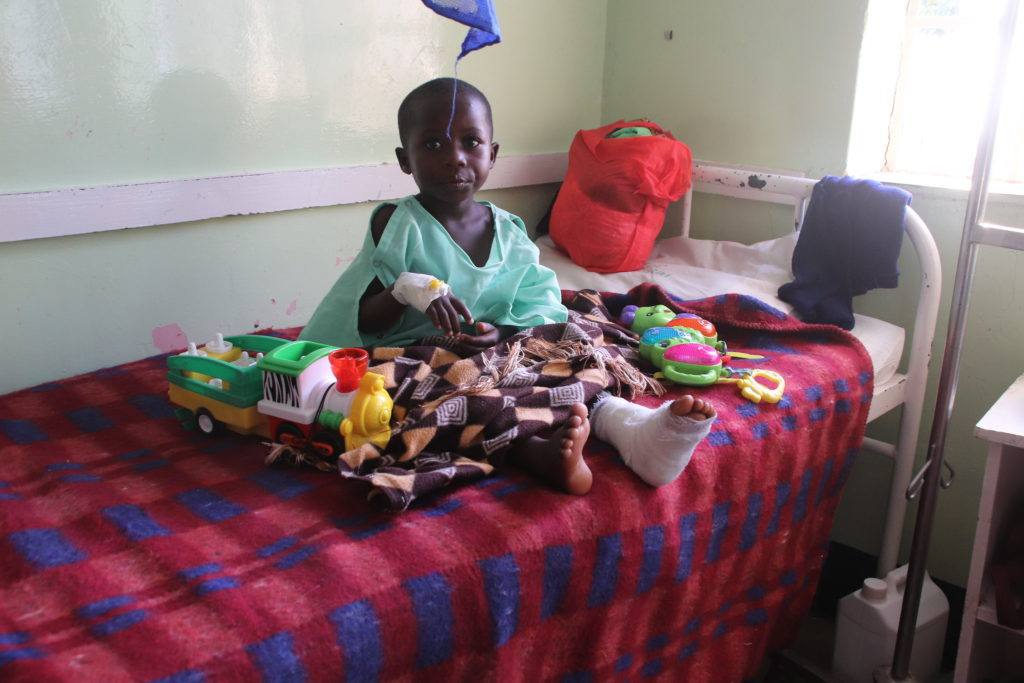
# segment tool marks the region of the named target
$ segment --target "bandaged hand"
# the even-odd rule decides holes
[[[449,286],[441,280],[430,275],[417,273],[402,272],[396,280],[393,286],[392,294],[399,303],[411,306],[417,310],[424,313],[432,302],[440,297],[450,294],[451,290]]]
[[[444,282],[430,275],[405,272],[398,277],[393,285],[392,294],[399,303],[411,306],[426,314],[434,325],[443,332],[450,335],[457,334],[460,329],[459,316],[472,325],[472,316],[465,304],[451,293],[451,288]]]

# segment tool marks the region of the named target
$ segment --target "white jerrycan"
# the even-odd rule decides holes
[[[860,589],[841,599],[839,605],[832,671],[837,679],[851,683],[872,683],[875,669],[891,665],[907,575],[907,564],[890,571],[885,579],[867,578]],[[948,599],[925,573],[909,671],[916,682],[925,683],[935,678],[940,670],[949,610]]]

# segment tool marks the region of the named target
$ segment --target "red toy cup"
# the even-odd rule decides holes
[[[329,356],[329,362],[333,373],[336,379],[336,389],[340,392],[349,392],[357,389],[361,378],[367,371],[369,357],[367,351],[357,348],[342,348],[331,352]]]

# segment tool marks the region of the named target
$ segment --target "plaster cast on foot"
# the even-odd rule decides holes
[[[669,410],[671,403],[667,402],[655,409],[647,408],[613,396],[608,396],[595,404],[591,411],[591,423],[596,436],[616,447],[625,463],[643,480],[653,486],[661,486],[676,479],[689,462],[697,445],[709,432],[714,418],[699,420],[686,416],[677,416]]]

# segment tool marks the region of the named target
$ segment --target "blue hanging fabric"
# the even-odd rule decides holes
[[[500,42],[501,38],[500,31],[492,0],[422,0],[423,4],[433,11],[445,17],[468,26],[469,30],[463,42],[457,61],[472,51]]]

